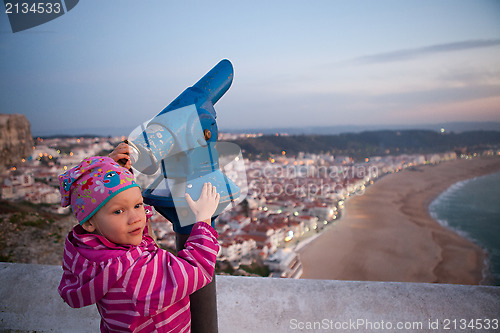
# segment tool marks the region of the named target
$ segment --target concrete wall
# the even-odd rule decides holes
[[[500,287],[405,283],[301,280],[217,276],[217,286],[219,333],[273,332],[311,332],[334,331],[346,332],[421,331],[436,332],[445,330],[447,322],[450,332],[495,332],[492,321],[489,330],[468,328],[460,331],[461,320],[482,319],[481,324],[486,324],[485,319],[500,320]],[[57,266],[32,265],[0,263],[0,332],[97,332],[100,320],[95,306],[79,309],[71,309],[61,299],[56,290],[63,270]],[[404,325],[399,330],[397,325]]]

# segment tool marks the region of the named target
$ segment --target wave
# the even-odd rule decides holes
[[[483,268],[481,273],[482,277],[479,283],[481,285],[492,285],[495,279],[493,272],[491,270],[490,251],[483,245],[481,241],[471,235],[467,232],[459,228],[450,226],[450,225],[447,219],[442,219],[438,218],[436,212],[430,212],[431,217],[435,220],[442,226],[456,233],[463,238],[468,240],[479,246],[484,254]]]
[[[428,210],[431,217],[441,225],[446,228],[453,231],[462,237],[480,246],[485,254],[485,259],[482,274],[483,279],[480,284],[498,284],[500,281],[500,275],[497,262],[500,257],[500,247],[491,244],[491,240],[487,239],[483,239],[484,233],[476,233],[476,229],[471,229],[470,218],[467,220],[467,212],[473,212],[482,216],[494,216],[499,213],[496,201],[487,200],[483,194],[487,194],[483,190],[490,184],[494,185],[498,180],[499,173],[492,174],[473,178],[460,181],[452,185],[431,202]],[[484,228],[484,224],[480,224],[476,227],[472,226],[472,228]],[[493,192],[496,198],[500,192]],[[484,178],[493,176],[495,178]],[[490,219],[481,221],[490,221]]]
[[[435,220],[442,226],[449,229],[453,230],[456,233],[462,237],[474,242],[475,243],[479,245],[481,243],[467,232],[455,226],[450,226],[450,224],[447,219],[439,218],[438,219],[437,213],[433,212],[430,212],[431,217]]]
[[[429,206],[429,209],[433,209],[438,205],[442,204],[442,202],[445,202],[452,197],[455,196],[456,192],[460,190],[464,187],[469,183],[481,177],[473,177],[475,178],[466,179],[453,184],[449,187],[437,197],[433,200]]]

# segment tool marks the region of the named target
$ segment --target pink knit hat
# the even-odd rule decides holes
[[[76,217],[81,225],[91,217],[113,197],[124,190],[134,187],[140,187],[135,181],[132,173],[119,165],[115,161],[108,157],[91,157],[83,160],[78,166],[71,169],[59,176],[61,197],[61,205],[65,207],[71,204],[72,209]]]

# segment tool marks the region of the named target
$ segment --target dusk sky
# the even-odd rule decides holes
[[[215,106],[219,129],[267,128],[348,125],[405,125],[463,121],[500,121],[500,0],[315,1],[176,1],[82,0],[68,13],[50,22],[22,32],[12,33],[5,10],[0,15],[0,113],[22,113],[30,120],[33,135],[62,134],[105,134],[109,131],[126,135],[136,126],[157,114],[186,88],[192,85],[222,59],[230,59],[235,69],[233,85]]]

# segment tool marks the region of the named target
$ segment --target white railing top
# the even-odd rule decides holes
[[[500,287],[390,282],[370,282],[280,279],[247,277],[217,276],[217,295],[219,332],[257,332],[261,333],[334,331],[338,332],[405,331],[452,331],[494,332],[500,330]],[[61,267],[53,266],[0,263],[0,331],[29,332],[98,332],[100,319],[95,306],[79,309],[70,309],[57,294],[57,288],[62,272]],[[465,329],[459,330],[463,324]],[[496,322],[497,330],[493,329]]]

